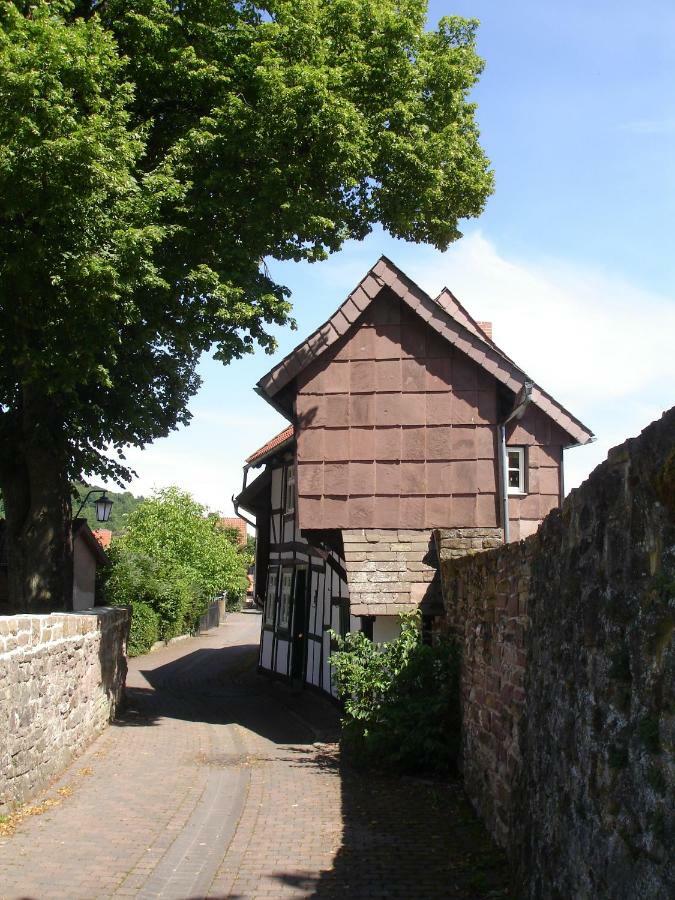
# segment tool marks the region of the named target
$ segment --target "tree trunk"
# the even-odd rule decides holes
[[[5,505],[5,540],[8,570],[8,598],[14,612],[40,612],[72,608],[73,556],[71,495],[68,474],[68,455],[65,428],[59,420],[55,402],[49,398],[36,397],[29,388],[23,388],[21,408],[14,418],[14,428],[2,435],[4,445],[0,467],[0,485]]]

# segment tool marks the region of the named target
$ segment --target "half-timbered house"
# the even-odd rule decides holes
[[[594,436],[585,426],[525,374],[493,341],[489,324],[476,321],[447,288],[434,300],[383,256],[328,321],[262,378],[255,390],[290,421],[287,428],[248,458],[238,506],[255,515],[257,528],[256,593],[264,608],[260,668],[331,691],[329,631],[363,630],[376,641],[391,639],[398,632],[398,612],[420,607],[429,626],[438,609],[437,554],[462,555],[528,536],[563,498],[563,449],[590,442]],[[263,469],[251,480],[251,470]]]

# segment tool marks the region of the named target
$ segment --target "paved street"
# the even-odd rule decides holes
[[[360,774],[341,767],[336,747],[337,713],[331,704],[308,691],[295,693],[254,673],[260,616],[237,613],[208,635],[189,639],[130,662],[128,710],[70,768],[46,794],[46,811],[22,819],[13,835],[0,838],[0,898],[168,898],[174,900],[193,898],[472,898],[507,897],[503,860],[490,844],[471,813],[458,786]]]

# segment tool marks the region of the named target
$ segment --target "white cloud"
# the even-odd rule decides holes
[[[675,353],[672,346],[675,333],[675,299],[644,290],[608,273],[581,268],[559,260],[527,262],[506,259],[480,232],[474,232],[443,254],[435,254],[432,261],[413,257],[401,265],[426,290],[436,294],[446,284],[476,319],[493,321],[495,341],[544,388],[596,433],[598,442],[590,447],[574,449],[567,454],[566,485],[573,488],[605,457],[608,449],[638,432],[675,402]]]
[[[436,294],[445,282],[477,320],[493,320],[495,341],[541,384],[567,396],[571,402],[587,402],[589,398],[607,403],[638,394],[663,381],[675,384],[675,354],[671,348],[675,327],[675,301],[643,290],[610,275],[577,268],[555,260],[536,264],[508,261],[479,233],[473,234],[439,258],[432,271],[410,265],[405,270],[425,288]]]

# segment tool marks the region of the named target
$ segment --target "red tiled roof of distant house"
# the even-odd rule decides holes
[[[108,548],[110,545],[112,537],[112,531],[109,529],[93,529],[93,534],[104,549]]]
[[[238,542],[242,545],[246,543],[247,539],[247,525],[244,519],[237,517],[220,517],[219,522],[220,526],[226,529],[232,529],[238,531]]]
[[[292,424],[285,429],[270,440],[246,459],[247,464],[251,464],[267,455],[272,450],[290,440],[293,436],[294,431]]]

